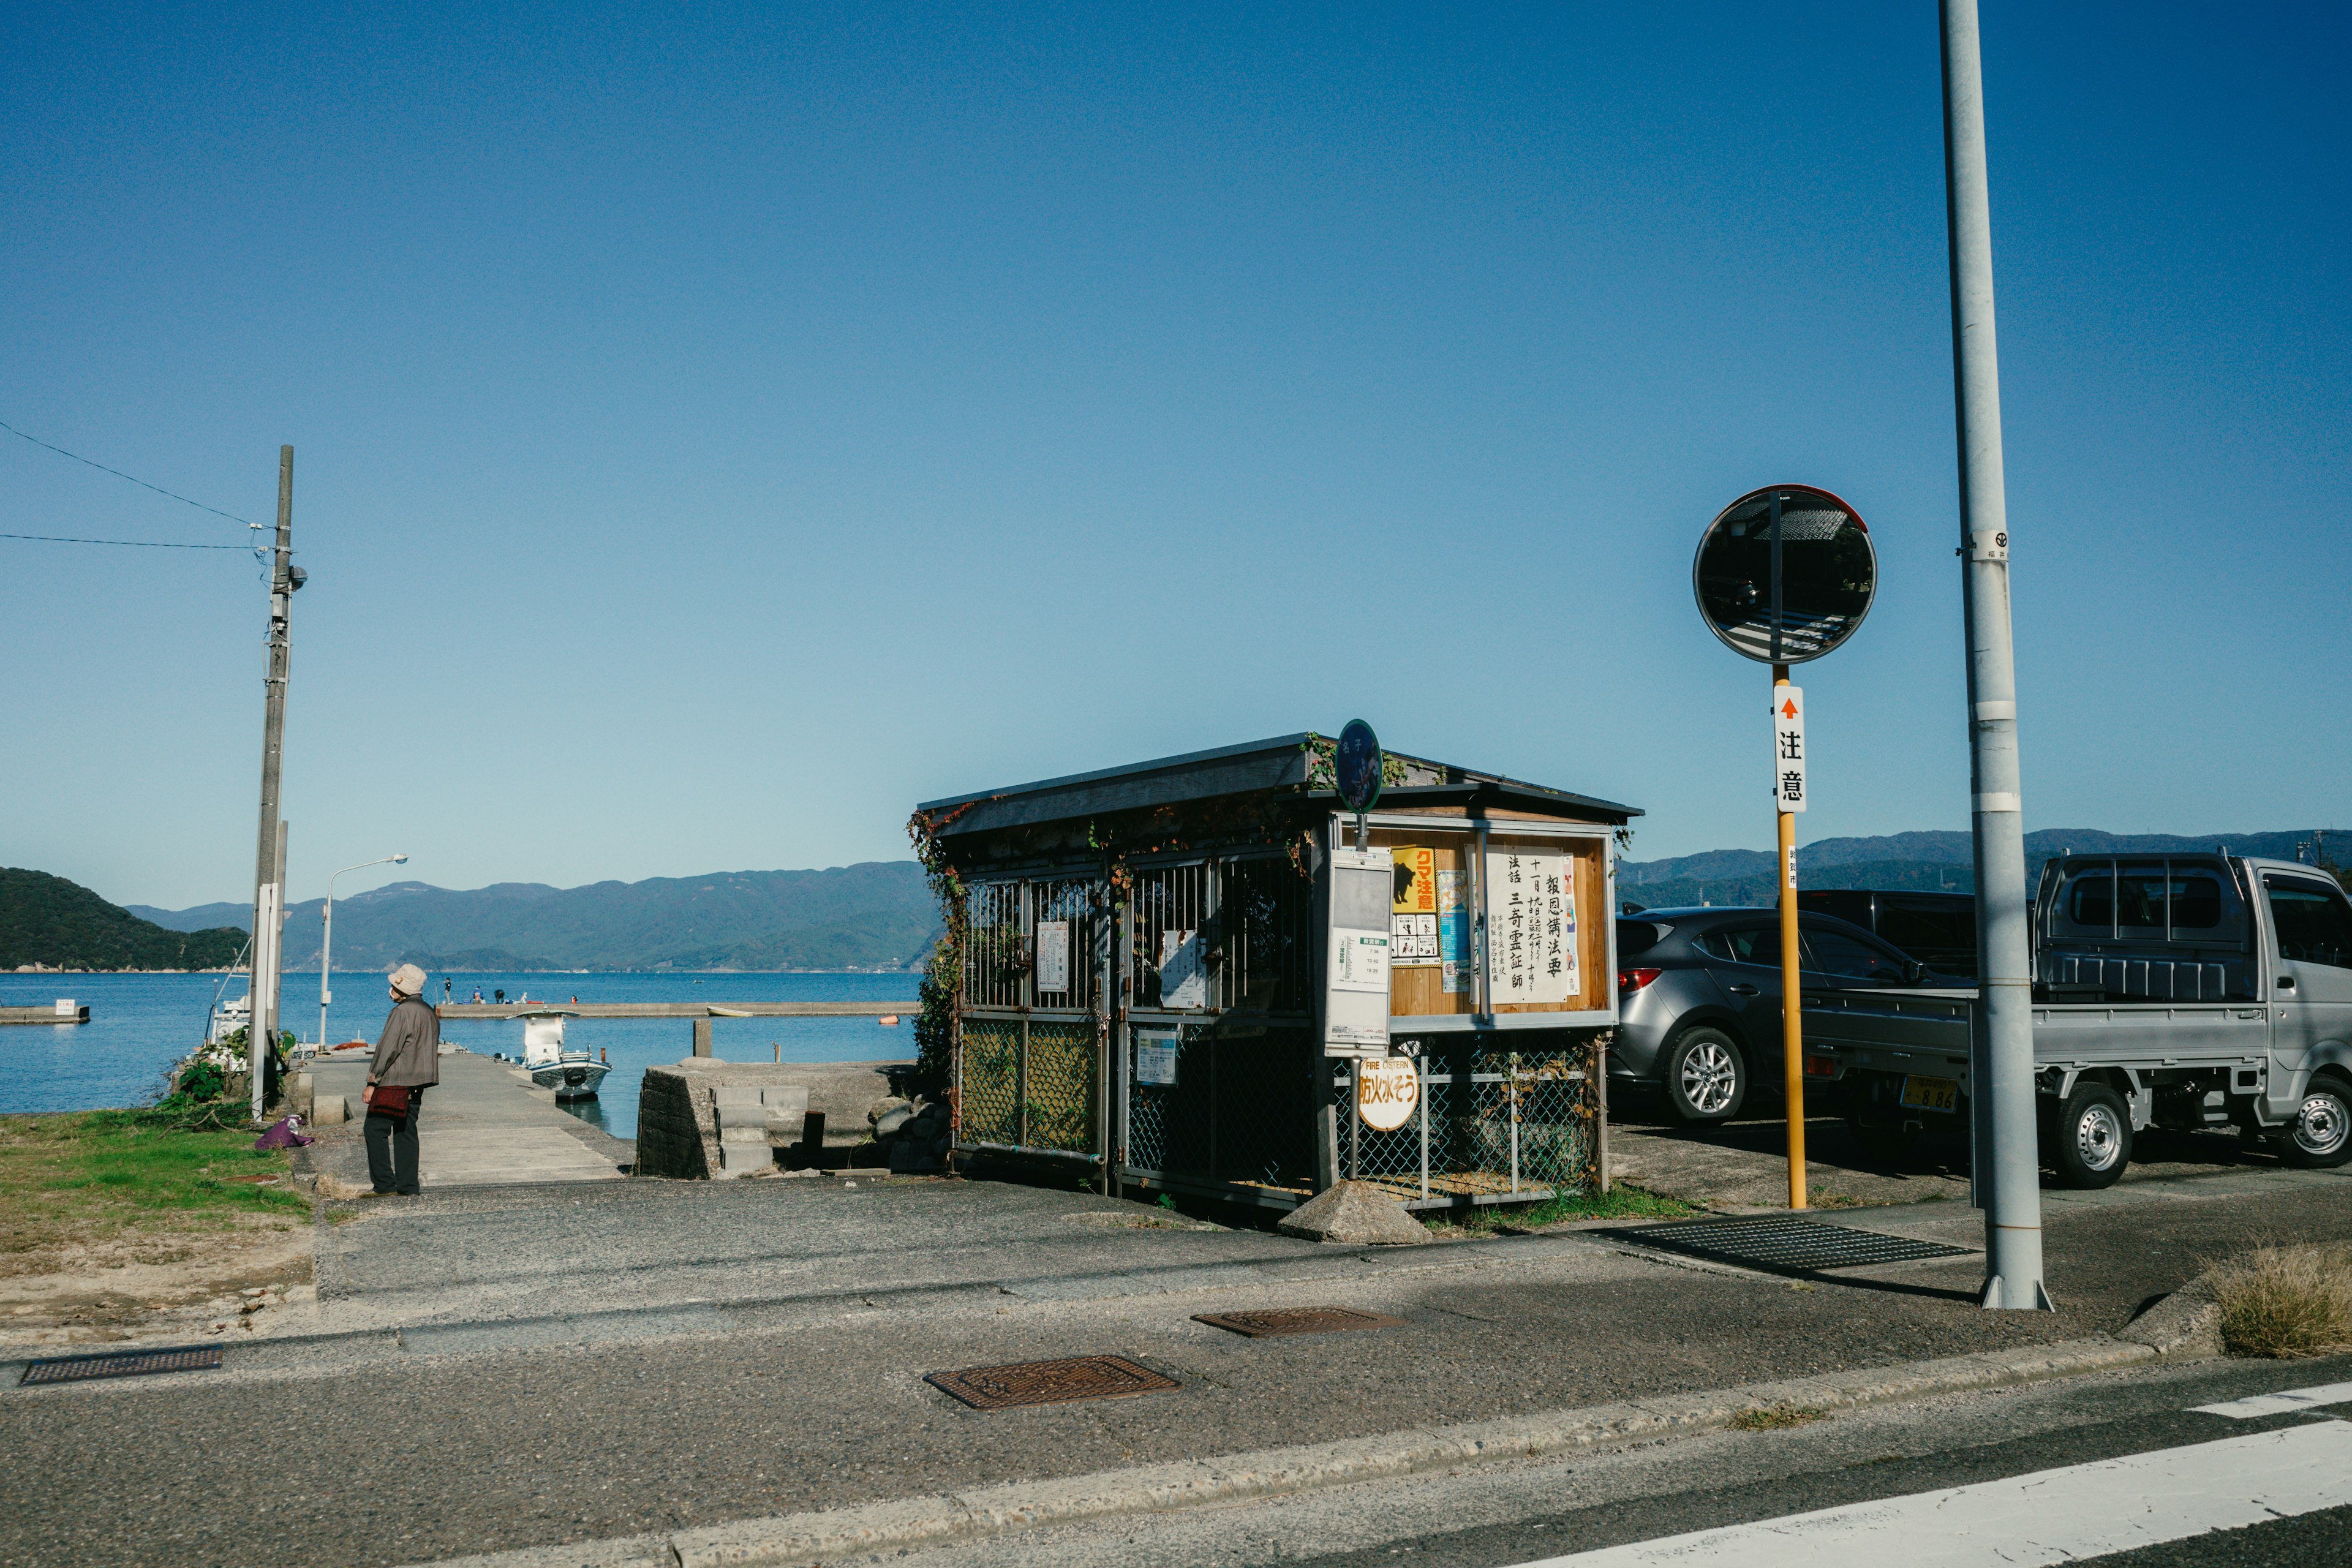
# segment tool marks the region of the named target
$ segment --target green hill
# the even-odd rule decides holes
[[[236,963],[247,938],[247,932],[224,927],[184,932],[169,930],[110,903],[91,890],[60,878],[28,868],[0,868],[0,972],[37,963],[48,967],[95,970],[173,970],[225,968]]]
[[[941,931],[939,911],[919,864],[907,860],[803,870],[733,871],[562,889],[518,882],[456,891],[413,881],[389,884],[336,900],[333,959],[351,969],[384,968],[412,961],[435,971],[896,969],[918,967]],[[322,929],[320,900],[293,904],[285,929],[285,966],[289,972],[317,965]],[[235,919],[240,906],[215,903],[178,911],[139,906],[133,911],[176,931]]]

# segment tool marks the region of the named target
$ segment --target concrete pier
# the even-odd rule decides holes
[[[60,1012],[54,1005],[32,1007],[0,1007],[0,1025],[73,1025],[86,1023],[89,1020],[89,1005],[80,1004],[69,1011]]]
[[[463,1051],[451,1051],[440,1057],[441,1084],[425,1090],[419,1125],[420,1182],[425,1188],[620,1180],[628,1145],[603,1134],[557,1108],[551,1091],[535,1089],[525,1075],[509,1064]],[[312,1068],[314,1096],[344,1096],[355,1120],[365,1116],[360,1100],[367,1064],[362,1060],[325,1063]],[[365,1181],[363,1159],[355,1172],[339,1171],[345,1180]]]

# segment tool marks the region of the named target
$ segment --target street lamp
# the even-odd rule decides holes
[[[327,1014],[331,996],[330,986],[333,886],[335,878],[352,871],[386,863],[404,864],[409,857],[404,853],[397,854],[344,868],[331,875],[323,913],[325,926],[322,937],[319,1046],[322,1051],[326,1048]]]

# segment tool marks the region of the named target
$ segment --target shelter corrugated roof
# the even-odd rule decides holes
[[[1299,790],[1311,798],[1336,799],[1330,790],[1307,791],[1310,733],[1303,732],[929,801],[918,808],[933,816],[954,814],[940,831],[952,836],[1181,804],[1260,791]],[[1528,809],[1566,809],[1579,816],[1622,820],[1643,814],[1639,808],[1391,751],[1408,764],[1409,782],[1383,790],[1382,802],[1437,805],[1481,801]]]

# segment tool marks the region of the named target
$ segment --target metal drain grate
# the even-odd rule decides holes
[[[72,1382],[220,1367],[224,1347],[216,1343],[129,1352],[100,1352],[30,1361],[20,1381],[20,1385]]]
[[[1097,1356],[980,1368],[928,1374],[924,1380],[974,1409],[987,1410],[1068,1402],[1127,1397],[1179,1388],[1175,1381],[1122,1356]]]
[[[1324,1307],[1194,1315],[1194,1321],[1254,1338],[1307,1334],[1402,1326],[1406,1320],[1338,1307]]]
[[[1770,1271],[1804,1272],[1969,1255],[1967,1248],[1882,1235],[1791,1216],[1718,1221],[1689,1221],[1627,1228],[1613,1233],[1619,1238],[1645,1247]]]

